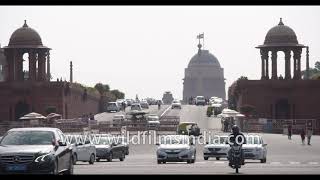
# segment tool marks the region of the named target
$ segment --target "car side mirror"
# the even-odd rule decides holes
[[[266,144],[265,142],[262,146],[264,147],[268,145]]]
[[[209,144],[209,142],[206,142],[206,144]]]
[[[155,144],[158,146],[161,144],[157,143]]]
[[[58,142],[59,147],[60,146],[66,146],[67,145],[66,142],[62,142],[60,139]]]
[[[84,144],[81,143],[77,143],[76,146],[80,146]]]
[[[113,142],[112,145],[113,146],[117,146],[117,144]]]
[[[194,143],[192,142],[190,142],[190,145],[194,145]]]

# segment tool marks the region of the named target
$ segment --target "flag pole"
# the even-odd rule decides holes
[[[203,34],[203,51],[205,49],[204,42],[204,31]]]

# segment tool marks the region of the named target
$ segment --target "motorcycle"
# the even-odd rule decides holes
[[[229,164],[232,168],[236,170],[236,173],[239,173],[239,169],[243,163],[242,154],[242,146],[240,145],[229,145],[231,146],[230,153]]]

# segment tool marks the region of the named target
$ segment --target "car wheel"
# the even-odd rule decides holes
[[[123,161],[125,158],[125,154],[126,153],[122,152],[122,157],[119,158],[120,161]]]
[[[77,159],[77,154],[74,154],[73,157],[73,164],[76,165]]]
[[[95,155],[93,154],[91,154],[89,164],[94,164],[95,159]]]
[[[96,161],[99,162],[100,160],[101,159],[97,158]]]
[[[187,164],[190,164],[192,161],[191,160],[187,160]]]
[[[220,157],[216,157],[216,160],[220,160]]]
[[[210,158],[208,157],[204,157],[204,160],[208,160]]]
[[[157,160],[157,163],[160,164],[161,164],[161,160]]]
[[[59,161],[55,160],[53,169],[51,173],[51,174],[58,175],[59,174],[58,167],[58,162]]]
[[[195,159],[193,159],[192,158],[191,163],[195,163]]]
[[[162,161],[163,164],[166,164],[166,161]]]
[[[262,164],[263,163],[266,163],[266,158],[260,160]]]
[[[69,165],[69,168],[64,174],[68,175],[72,175],[74,170],[73,160],[74,162],[73,157],[72,155],[71,157]]]
[[[127,150],[126,153],[126,155],[129,155],[129,150]]]
[[[108,162],[112,162],[113,156],[112,151],[107,159]]]

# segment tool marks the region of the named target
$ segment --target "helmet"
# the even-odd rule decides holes
[[[233,125],[232,127],[232,131],[235,135],[236,134],[240,132],[240,128],[236,125]]]

